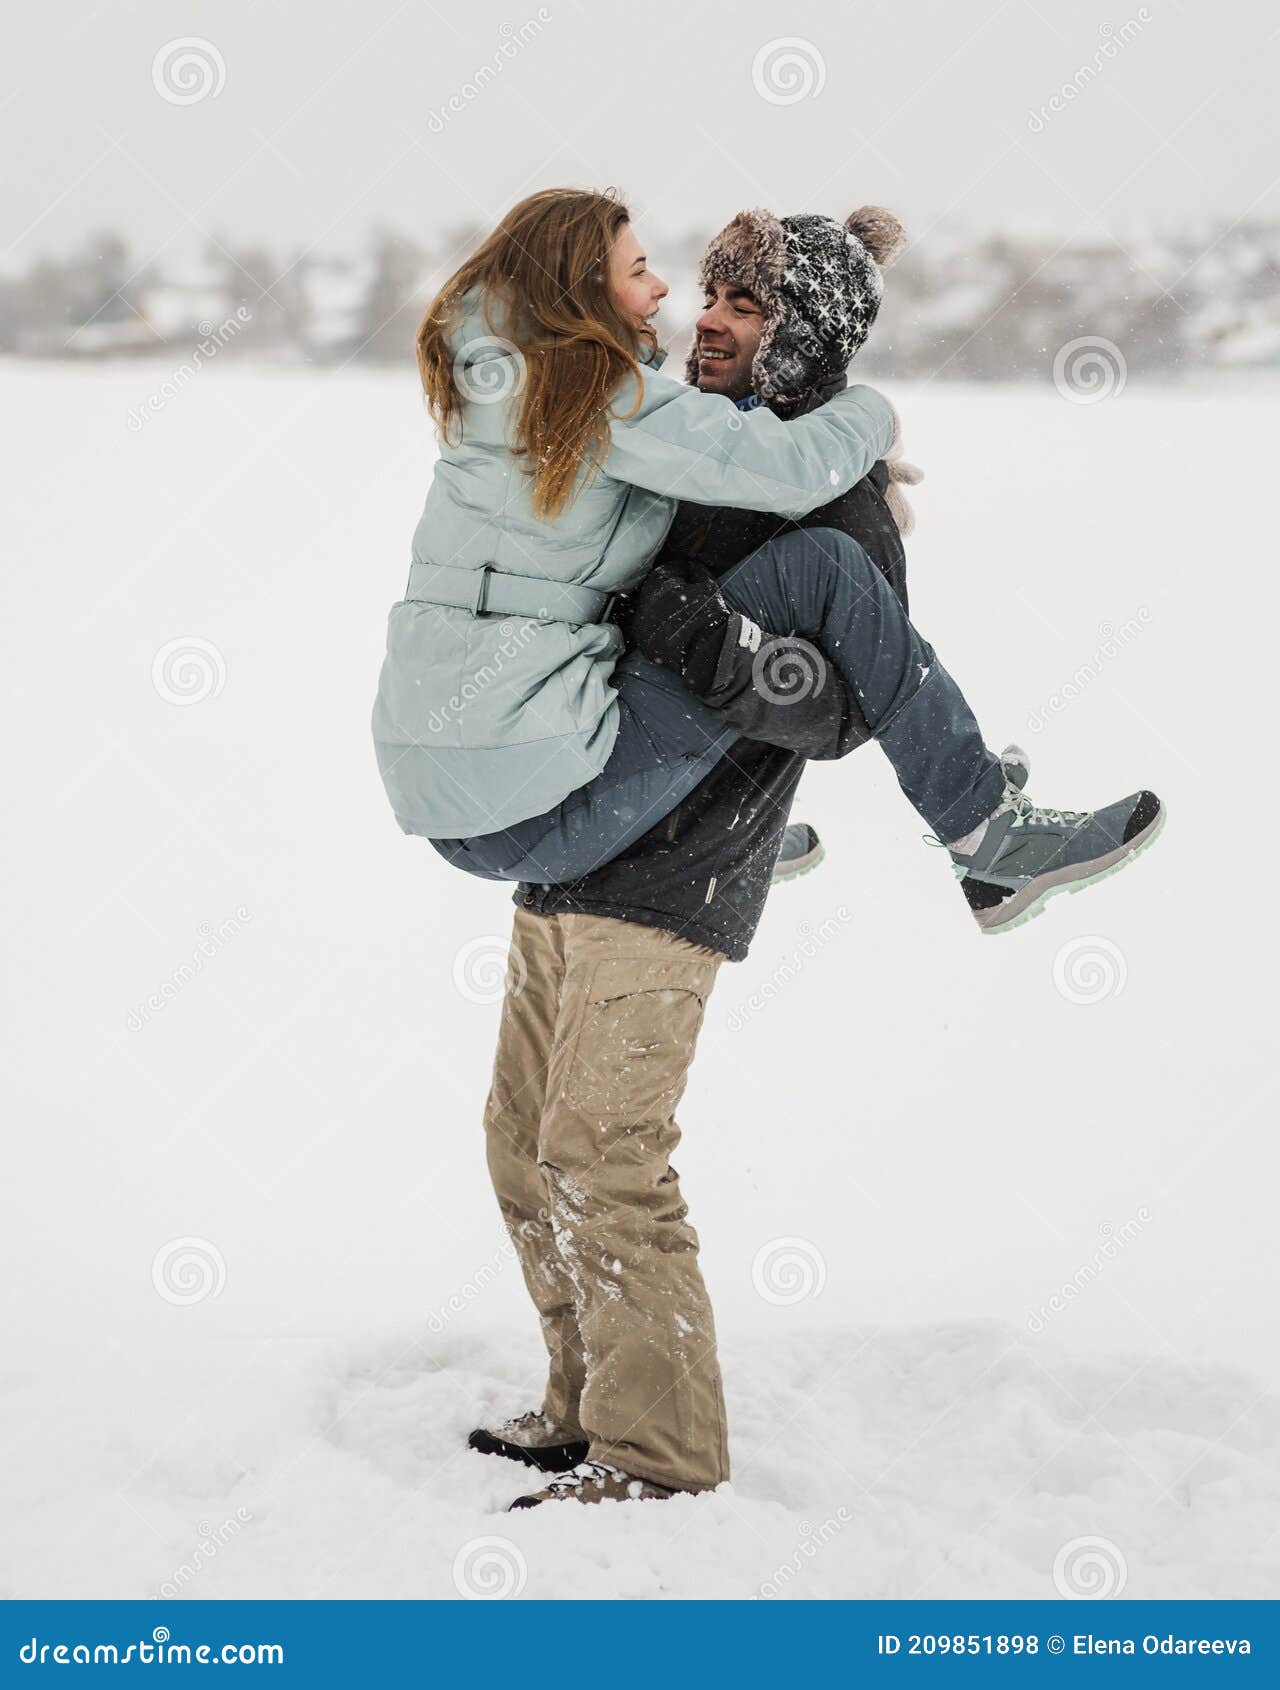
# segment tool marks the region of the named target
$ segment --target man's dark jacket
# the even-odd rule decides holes
[[[618,857],[576,882],[552,886],[521,883],[514,901],[541,913],[589,913],[662,928],[738,961],[745,957],[760,920],[793,798],[807,760],[841,757],[871,736],[855,695],[832,667],[819,691],[790,699],[775,685],[766,696],[751,686],[753,654],[744,650],[739,658],[741,677],[727,705],[711,699],[727,722],[741,734],[711,773],[662,821]],[[880,462],[852,490],[797,521],[740,509],[682,503],[655,569],[677,569],[691,561],[719,576],[776,535],[798,528],[832,528],[849,535],[865,549],[906,605],[905,558],[899,533],[885,499],[888,471]],[[834,391],[829,386],[791,414],[817,407]],[[791,630],[768,630],[765,638]]]

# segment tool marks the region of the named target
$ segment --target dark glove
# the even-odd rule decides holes
[[[638,649],[654,663],[678,673],[699,697],[712,691],[727,631],[737,615],[722,598],[715,576],[701,564],[685,561],[652,567],[635,597],[630,619],[630,638]]]
[[[740,736],[814,758],[840,757],[872,736],[856,697],[835,668],[830,669],[819,649],[791,635],[782,639],[755,625],[724,602],[714,576],[701,564],[686,559],[654,567],[631,600],[629,642],[655,663],[679,673],[692,693],[716,710]]]

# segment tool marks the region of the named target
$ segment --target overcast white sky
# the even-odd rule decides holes
[[[891,205],[918,236],[943,215],[992,227],[1125,230],[1139,223],[1280,214],[1280,25],[1265,0],[1033,0],[787,0],[655,0],[636,6],[557,0],[471,0],[466,7],[414,0],[190,3],[135,0],[133,4],[29,6],[11,16],[0,88],[0,146],[5,160],[0,262],[21,269],[40,251],[62,252],[99,227],[119,228],[145,251],[176,253],[200,247],[204,235],[342,250],[359,245],[372,225],[388,223],[433,245],[451,224],[493,220],[522,192],[559,182],[621,186],[658,229],[717,227],[744,202],[841,214],[870,199]],[[190,104],[162,96],[156,54],[181,36],[201,37],[209,91]],[[502,70],[443,122],[431,120],[486,64]],[[503,40],[540,15],[543,21],[504,59]],[[1075,78],[1081,92],[1055,115],[1048,102]]]

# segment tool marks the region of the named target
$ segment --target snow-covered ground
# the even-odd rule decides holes
[[[909,454],[927,469],[911,556],[914,612],[990,728],[1029,747],[1038,798],[1080,807],[1152,784],[1171,806],[1166,836],[1134,869],[997,943],[978,940],[951,877],[874,751],[808,774],[800,801],[829,844],[821,871],[776,893],[749,962],[722,970],[683,1112],[682,1170],[723,1335],[735,1478],[718,1496],[654,1507],[501,1514],[521,1474],[459,1448],[471,1424],[537,1402],[537,1339],[486,1182],[480,1133],[508,908],[501,890],[453,874],[390,820],[366,729],[387,606],[398,594],[432,451],[411,376],[263,374],[207,366],[165,398],[164,366],[8,367],[4,376],[5,1002],[6,1197],[0,1260],[4,1437],[2,1593],[41,1596],[446,1596],[487,1588],[538,1596],[1042,1595],[1100,1584],[1132,1596],[1280,1595],[1280,1435],[1272,920],[1266,868],[1272,836],[1275,386],[1125,392],[1089,406],[1035,390],[896,385]]]

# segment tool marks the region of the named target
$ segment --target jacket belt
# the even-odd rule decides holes
[[[413,562],[404,599],[467,610],[477,615],[519,616],[578,624],[604,622],[609,616],[615,595],[594,588],[508,572],[491,565],[469,568]]]

